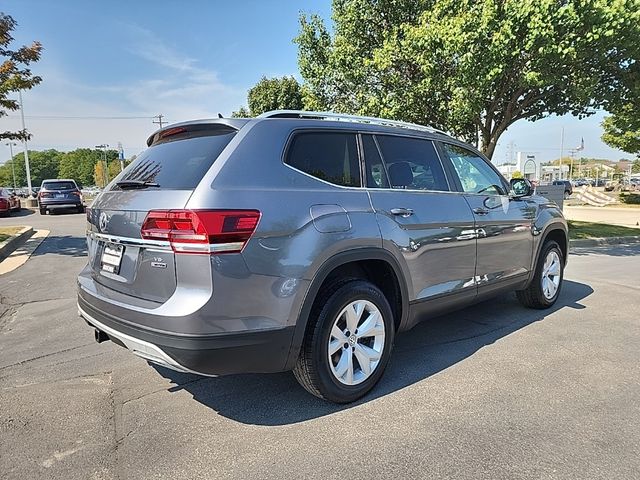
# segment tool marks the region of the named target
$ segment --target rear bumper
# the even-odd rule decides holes
[[[153,331],[115,318],[94,308],[79,295],[78,300],[79,314],[87,323],[108,335],[112,341],[130,350],[135,354],[152,362],[179,371],[211,376],[240,373],[270,373],[283,371],[287,362],[294,330],[294,326],[279,329],[200,336],[192,336]]]
[[[39,208],[75,208],[83,206],[83,202],[79,199],[77,200],[51,200],[39,201]]]

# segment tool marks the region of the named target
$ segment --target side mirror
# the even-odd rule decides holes
[[[532,195],[533,191],[533,188],[529,180],[524,178],[514,178],[510,180],[510,196],[513,198],[519,198]]]

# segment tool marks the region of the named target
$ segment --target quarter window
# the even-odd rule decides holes
[[[361,187],[359,161],[356,139],[356,135],[351,133],[319,132],[298,133],[292,141],[286,157],[285,163],[293,167],[317,178],[337,185],[355,187]]]
[[[463,187],[463,191],[469,193],[485,193],[491,195],[505,195],[504,184],[502,178],[487,163],[483,158],[460,146],[448,144],[443,144],[443,148],[446,154],[450,159]]]
[[[397,189],[448,191],[449,187],[441,164],[434,146],[431,141],[414,138],[384,135],[378,135],[376,138],[380,147],[384,161],[386,165],[390,184],[392,188]]]
[[[370,135],[363,135],[362,139],[365,161],[366,183],[368,188],[389,188],[386,171],[373,137]]]

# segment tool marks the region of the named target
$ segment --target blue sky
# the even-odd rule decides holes
[[[301,11],[318,13],[330,18],[330,0],[253,0],[219,1],[193,0],[186,2],[155,0],[92,2],[86,1],[4,0],[1,9],[20,23],[14,34],[16,45],[38,40],[44,44],[43,59],[32,67],[45,81],[24,95],[27,128],[35,135],[29,145],[33,149],[55,148],[65,150],[105,143],[114,146],[121,141],[128,157],[144,149],[146,139],[156,127],[148,117],[162,113],[168,121],[215,117],[218,112],[227,115],[246,102],[246,91],[262,76],[298,75],[297,50],[292,41],[298,31],[298,16]],[[514,143],[514,150],[533,152],[543,161],[559,156],[561,127],[565,128],[565,148],[577,146],[583,136],[585,140],[584,156],[617,159],[630,156],[608,147],[600,141],[602,113],[581,121],[569,116],[553,117],[534,123],[520,121],[502,136],[494,157],[496,164],[507,160],[510,142]],[[0,120],[0,129],[19,129],[19,117],[13,114]],[[3,143],[0,147],[0,163],[9,158],[9,152]],[[57,118],[53,117],[101,117],[97,118]]]

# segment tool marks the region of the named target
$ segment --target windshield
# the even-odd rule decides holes
[[[49,190],[71,190],[77,188],[74,182],[68,181],[54,181],[50,182],[43,182],[42,188]]]

